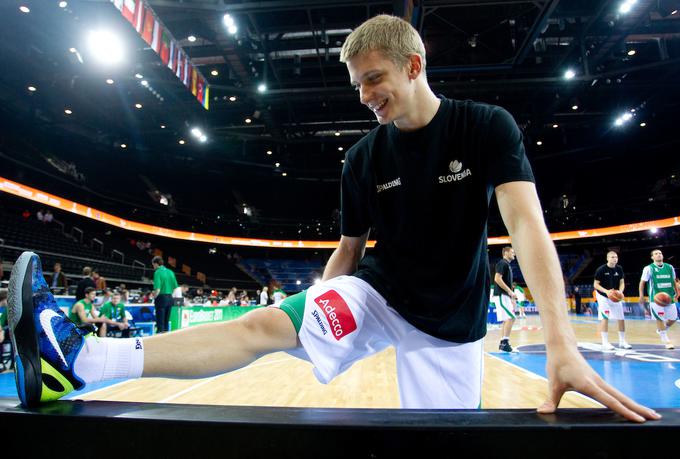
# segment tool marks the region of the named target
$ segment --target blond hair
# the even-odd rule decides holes
[[[344,63],[359,54],[372,51],[380,51],[397,65],[404,66],[408,63],[410,55],[417,54],[421,57],[423,70],[425,69],[426,52],[423,42],[415,28],[406,21],[398,17],[389,15],[378,15],[364,22],[349,35],[343,44],[340,55],[340,61]]]

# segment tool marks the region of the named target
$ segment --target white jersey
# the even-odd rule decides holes
[[[269,299],[268,294],[268,293],[263,291],[260,295],[260,305],[267,305]]]

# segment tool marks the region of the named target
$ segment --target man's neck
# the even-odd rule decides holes
[[[394,121],[395,126],[400,130],[406,132],[418,130],[428,125],[435,116],[439,108],[441,101],[431,90],[425,81],[425,84],[420,84],[416,90],[423,93],[419,98],[417,93],[414,102],[414,106],[410,111],[410,117]]]
[[[613,264],[607,263],[607,265],[609,268],[613,268],[616,267],[616,264]]]
[[[660,267],[662,267],[664,263],[662,262],[664,261],[658,262],[656,261],[653,263]]]

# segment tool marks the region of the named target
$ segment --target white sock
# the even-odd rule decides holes
[[[501,341],[505,340],[509,340],[509,336],[503,336],[501,340]]]
[[[601,332],[602,343],[605,344],[607,344],[609,342],[608,339],[608,332]]]
[[[74,363],[74,371],[76,375],[88,383],[120,378],[140,378],[143,371],[144,358],[143,341],[139,338],[101,338],[90,336],[86,340]]]
[[[619,331],[618,334],[620,343],[624,343],[626,341],[625,338],[625,332]]]
[[[660,339],[661,337],[662,342],[668,342],[669,340],[667,336],[666,330],[662,330],[664,331],[659,331]]]

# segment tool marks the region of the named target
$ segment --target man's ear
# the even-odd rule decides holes
[[[422,57],[417,54],[411,54],[409,57],[408,70],[408,74],[410,79],[414,80],[422,73],[423,67]]]

